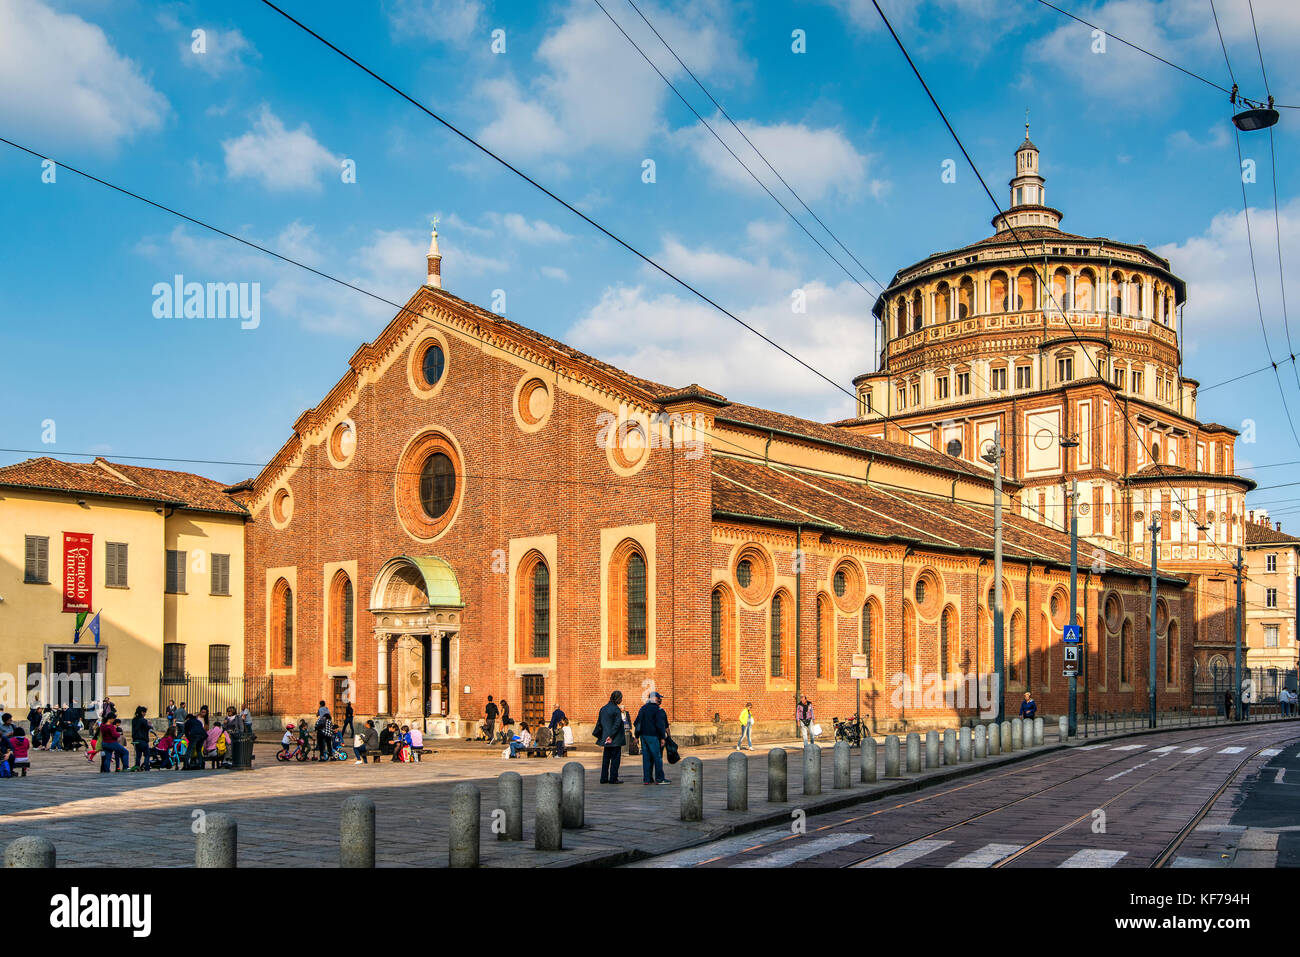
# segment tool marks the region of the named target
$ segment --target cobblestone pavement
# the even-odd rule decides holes
[[[60,866],[191,866],[194,860],[192,824],[197,812],[226,812],[238,821],[240,866],[337,866],[339,814],[343,799],[354,794],[370,795],[377,807],[377,860],[380,866],[443,867],[448,859],[448,808],[453,784],[473,780],[482,789],[482,865],[500,867],[532,867],[621,862],[674,851],[759,828],[780,828],[788,834],[792,811],[812,813],[846,807],[874,794],[911,790],[975,770],[976,764],[934,769],[870,785],[858,784],[858,754],[853,752],[851,790],[832,789],[832,748],[823,748],[823,793],[816,798],[802,794],[802,748],[794,741],[783,743],[788,752],[789,800],[784,804],[767,803],[767,743],[748,753],[749,811],[726,811],[726,763],[731,746],[695,748],[683,752],[704,761],[704,821],[681,822],[678,767],[665,766],[673,786],[642,786],[639,758],[623,756],[622,786],[598,785],[599,753],[578,753],[567,759],[501,759],[498,754],[446,749],[418,764],[276,763],[272,747],[258,748],[257,771],[166,771],[102,774],[79,753],[34,752],[30,776],[0,781],[0,844],[33,832],[54,840]],[[536,774],[559,771],[571,759],[586,766],[586,827],[565,831],[563,851],[541,853],[532,847]],[[509,769],[524,777],[524,842],[498,841],[491,830],[491,813],[496,806],[496,776]],[[1044,747],[977,762],[981,770],[1030,759],[1057,746],[1051,732]]]

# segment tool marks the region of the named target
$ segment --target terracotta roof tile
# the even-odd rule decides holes
[[[248,513],[224,492],[225,485],[191,473],[146,468],[112,463],[100,458],[91,463],[66,462],[48,457],[40,457],[0,468],[0,486],[6,486],[124,498],[173,506],[239,515]]]
[[[1247,546],[1254,545],[1275,544],[1300,545],[1300,538],[1280,531],[1271,525],[1259,524],[1248,522],[1245,526],[1245,542]]]

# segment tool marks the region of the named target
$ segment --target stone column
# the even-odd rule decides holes
[[[445,633],[445,639],[450,642],[448,658],[448,688],[444,690],[448,697],[448,719],[455,727],[459,728],[460,722],[459,705],[460,707],[461,686],[459,676],[459,656],[460,650],[459,631]]]
[[[443,633],[435,629],[431,629],[430,636],[430,687],[428,691],[428,699],[431,703],[431,709],[430,720],[441,718],[441,706],[446,690],[441,683],[441,656]]]
[[[376,631],[375,635],[377,646],[377,695],[376,714],[389,714],[387,661],[388,653],[388,637],[385,633]]]

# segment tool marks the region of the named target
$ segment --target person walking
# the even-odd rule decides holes
[[[133,771],[143,770],[148,771],[150,767],[150,735],[153,730],[146,716],[146,706],[137,706],[131,724],[131,737],[134,750],[134,758]]]
[[[1233,698],[1231,690],[1225,690],[1223,700],[1224,712],[1225,720],[1233,720]]]
[[[672,783],[663,774],[663,750],[668,732],[667,718],[661,706],[663,698],[661,693],[655,691],[650,693],[645,704],[640,709],[634,723],[634,730],[642,750],[643,785]]]
[[[251,711],[246,702],[242,708],[240,715],[243,726],[243,732],[247,734],[251,734],[253,730],[252,723],[252,716]]]
[[[602,758],[599,782],[603,784],[617,784],[622,782],[619,777],[622,749],[625,743],[625,733],[620,706],[623,699],[622,691],[615,690],[611,694],[608,702],[599,711],[593,730],[593,736],[602,748]]]
[[[737,752],[742,749],[742,744],[747,745],[747,750],[753,750],[752,739],[752,730],[754,723],[754,716],[752,710],[752,702],[747,702],[739,716],[739,720],[741,731],[736,747]]]
[[[1250,707],[1254,699],[1254,695],[1253,680],[1248,676],[1241,681],[1241,708],[1243,720],[1248,720]]]
[[[34,704],[29,709],[27,716],[28,729],[28,733],[31,739],[35,742],[43,716],[43,712],[41,708]]]
[[[558,703],[555,706],[548,725],[549,730],[554,734],[561,726],[563,721],[567,720],[567,716]]]
[[[1026,691],[1023,696],[1023,700],[1019,709],[1019,716],[1024,719],[1032,720],[1036,717],[1037,711],[1037,704],[1030,692]]]
[[[186,709],[186,704],[183,700],[176,709],[174,722],[178,728],[184,728],[188,719],[189,715]]]
[[[323,761],[331,760],[333,756],[334,728],[329,711],[326,710],[323,715],[319,715],[315,728],[317,735],[317,749],[319,753],[318,760]]]
[[[812,724],[814,716],[813,704],[808,700],[806,695],[800,695],[799,701],[796,706],[795,713],[796,720],[800,728],[804,745],[806,746],[813,743]]]
[[[169,725],[175,724],[177,711],[174,699],[170,699],[165,710],[165,716]]]
[[[499,712],[498,706],[494,703],[493,696],[489,695],[486,703],[484,712],[485,716],[484,731],[488,743],[491,744],[495,739],[496,723]]]
[[[101,759],[101,773],[109,773],[110,757],[114,765],[113,770],[119,772],[125,770],[128,753],[125,748],[120,742],[121,732],[114,719],[109,719],[101,722],[99,728],[99,735]]]
[[[350,700],[345,703],[344,719],[342,729],[344,735],[354,732],[353,722],[354,718],[354,709]]]

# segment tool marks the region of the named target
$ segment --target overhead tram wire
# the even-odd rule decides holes
[[[975,175],[984,191],[999,213],[1031,267],[1054,308],[1060,315],[1075,341],[1083,348],[1084,343],[1065,311],[1058,304],[1045,275],[1039,271],[1035,258],[1030,254],[1014,224],[1005,219],[1005,213],[927,83],[877,0],[872,0],[873,5],[939,116]],[[1183,511],[1189,511],[1185,500],[1165,477],[1161,476],[1173,497],[1180,505]],[[1099,363],[1084,347],[1082,352],[1095,368],[1099,378],[1105,378]],[[1141,442],[1141,436],[1133,422],[1125,416],[1125,424]],[[1210,544],[1219,551],[1227,561],[1231,559],[1223,546],[1212,540]]]
[[[626,0],[629,4],[720,113],[804,209],[835,242],[882,291],[885,286],[806,203],[795,189],[774,166],[731,116],[655,27],[633,0]]]
[[[811,240],[858,286],[868,295],[872,295],[871,291],[819,240],[808,229],[731,148],[651,59],[610,13],[600,0],[593,0],[610,21],[687,108],[762,189]],[[871,276],[883,293],[884,288],[875,277]]]
[[[704,302],[784,354],[815,375],[854,400],[856,411],[858,399],[857,393],[848,389],[721,305],[650,257],[581,211],[552,191],[367,66],[269,0],[260,0],[263,4],[424,113],[463,140],[513,173],[607,237]],[[906,432],[906,428],[890,416],[875,412],[881,422],[892,424]],[[932,452],[945,454],[921,436],[912,436],[925,444]]]
[[[1225,94],[1231,94],[1231,90],[1204,76],[1163,57],[1106,29],[1046,0],[1035,0],[1039,4],[1055,11],[1091,29],[1101,31],[1108,37],[1142,54],[1158,61]],[[1278,109],[1300,109],[1300,105],[1277,104],[1273,106]]]

